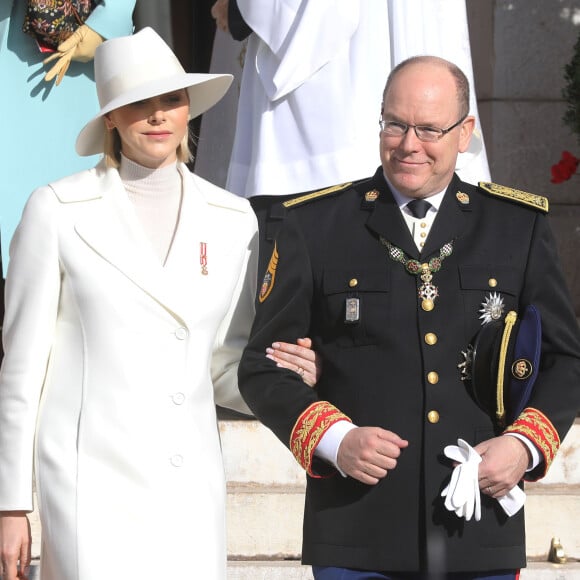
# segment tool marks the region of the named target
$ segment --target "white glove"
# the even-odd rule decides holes
[[[473,448],[462,439],[458,439],[458,446],[446,446],[444,452],[447,457],[459,463],[453,470],[449,485],[442,491],[441,495],[446,498],[444,505],[450,511],[454,511],[458,517],[464,517],[468,522],[473,516],[477,522],[481,519],[481,500],[478,479],[478,468],[482,458]]]
[[[481,457],[469,444],[462,439],[458,439],[458,446],[449,445],[445,447],[444,454],[458,464],[453,471],[449,485],[442,491],[441,495],[446,498],[445,507],[450,511],[454,511],[458,517],[464,517],[468,522],[473,515],[476,521],[481,520],[481,501],[478,477],[478,470]],[[523,507],[526,497],[524,491],[516,485],[504,496],[497,500],[506,514],[511,517]]]

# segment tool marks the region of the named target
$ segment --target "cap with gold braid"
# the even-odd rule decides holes
[[[499,427],[504,427],[514,421],[524,408],[529,399],[538,373],[541,345],[541,320],[538,310],[530,304],[520,319],[514,311],[508,312],[504,319],[486,323],[475,337],[471,359],[470,377],[468,381],[473,396],[477,403],[492,416]]]

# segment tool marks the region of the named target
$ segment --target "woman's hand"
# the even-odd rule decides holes
[[[17,511],[11,512],[0,512],[0,573],[3,580],[27,580],[29,577],[29,570],[31,559],[31,536],[30,525],[25,512]]]
[[[288,369],[293,371],[300,375],[305,383],[312,387],[316,385],[322,370],[322,361],[315,351],[312,350],[312,342],[310,338],[299,338],[296,344],[281,342],[274,342],[271,347],[266,349],[266,356],[275,362],[280,367]]]

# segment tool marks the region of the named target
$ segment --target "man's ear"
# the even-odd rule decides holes
[[[459,150],[460,153],[467,151],[473,133],[475,128],[475,116],[468,116],[463,122],[460,129]]]

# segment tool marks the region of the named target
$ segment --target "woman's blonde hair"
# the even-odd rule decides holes
[[[106,166],[112,168],[117,168],[120,166],[121,158],[121,138],[116,128],[105,131],[104,146],[103,152]],[[177,160],[186,163],[190,162],[193,158],[189,145],[189,131],[187,131],[177,149]]]

